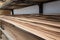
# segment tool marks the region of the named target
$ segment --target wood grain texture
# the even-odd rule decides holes
[[[12,38],[14,38],[14,40],[41,40],[43,39],[36,36],[24,31],[24,30],[19,29],[10,24],[5,22],[4,24],[3,22],[3,24],[5,31],[9,32]]]
[[[14,25],[15,27],[13,27],[14,29],[16,27],[18,28],[26,31],[37,36],[41,37],[47,40],[59,40],[60,39],[60,21],[59,21],[60,19],[59,18],[60,16],[37,16],[36,14],[34,17],[33,15],[27,16],[26,15],[25,16],[14,16],[13,18],[12,16],[0,16],[0,20],[7,22],[7,24],[4,25],[7,26],[7,24],[11,24],[11,25]],[[9,29],[13,31],[12,26],[10,28],[9,27],[6,27],[7,30],[9,30]],[[56,19],[59,19],[59,20],[56,20]],[[15,29],[16,31],[19,31]],[[16,35],[18,35],[17,33]],[[8,29],[7,28],[8,28]],[[11,29],[10,28],[11,28]]]

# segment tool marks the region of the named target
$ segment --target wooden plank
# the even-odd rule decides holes
[[[4,30],[3,31],[0,27],[0,29],[9,40],[14,40],[14,38],[12,38],[11,34]]]
[[[26,18],[26,17],[12,17],[12,16],[2,16],[0,18],[1,20],[9,23],[16,26],[14,28],[16,27],[18,28],[26,31],[35,35],[43,38],[47,40],[59,40],[60,39],[60,25],[59,24],[60,22],[48,21],[47,20],[43,20],[43,21],[38,18],[38,19],[33,17],[33,18],[31,17],[30,18]],[[51,23],[56,23],[52,25]],[[10,30],[13,30],[9,28]],[[46,24],[47,22],[48,24]],[[5,24],[7,26],[7,25]],[[44,17],[43,17],[44,18]],[[43,22],[44,21],[44,22]],[[49,22],[49,23],[48,22]],[[56,24],[57,24],[57,25]]]
[[[33,25],[39,26],[46,29],[58,32],[60,32],[59,29],[60,31],[60,29],[55,26],[47,25],[43,24],[39,23],[41,24],[35,22],[27,21],[26,22],[23,20],[22,19],[23,22],[28,23]],[[19,22],[17,21],[21,22],[21,19],[16,21],[17,20],[12,18],[12,19],[6,17],[5,19],[8,18],[6,19],[14,21]],[[34,23],[35,23],[36,24],[34,24]]]
[[[4,26],[5,30],[12,34],[14,36],[12,38],[16,37],[15,38],[16,40],[20,40],[18,39],[23,40],[41,40],[41,38],[35,36],[22,30],[17,28],[12,25],[9,24],[5,25],[7,24],[2,25]],[[6,22],[5,21],[5,23],[6,23]]]
[[[2,35],[2,39],[0,40],[8,40],[8,39],[3,33]]]
[[[39,30],[47,34],[48,34],[48,38],[49,36],[53,37],[57,37],[56,38],[60,36],[58,35],[59,33],[48,31],[41,28],[42,29],[38,28],[40,29],[36,28],[34,29]],[[6,23],[5,25],[7,25]],[[8,24],[8,26],[9,26],[9,25]],[[11,27],[10,26],[10,28],[11,28]],[[14,27],[13,26],[13,28],[14,28]]]

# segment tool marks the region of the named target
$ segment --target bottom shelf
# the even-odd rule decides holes
[[[11,29],[7,30],[9,28],[6,28],[6,30],[3,30],[1,29],[4,35],[2,35],[2,39],[0,40],[45,40],[39,37],[29,33],[23,30],[21,30],[17,28],[13,27],[15,28],[10,28]],[[11,30],[13,29],[13,31]]]

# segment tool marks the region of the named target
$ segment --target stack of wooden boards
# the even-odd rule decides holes
[[[20,38],[21,40],[25,40],[26,39],[26,40],[40,40],[40,39],[43,38],[42,40],[46,39],[45,40],[60,40],[60,16],[39,16],[39,15],[15,15],[15,16],[0,16],[0,19],[2,22],[4,28],[5,28],[6,31],[8,31],[10,35],[13,35],[11,37],[13,37],[14,40],[19,40]],[[26,33],[24,31],[29,32],[29,33]],[[21,30],[24,30],[22,33]],[[22,35],[20,35],[21,33]],[[36,36],[38,36],[37,38]],[[22,39],[21,37],[23,37]],[[38,38],[41,37],[41,38]],[[37,35],[35,36],[35,35]],[[12,26],[11,25],[12,25]],[[15,31],[14,30],[15,30]],[[30,34],[29,34],[30,33]],[[15,36],[14,35],[15,35]],[[23,36],[22,36],[23,35]],[[24,35],[25,35],[25,36]],[[27,35],[27,36],[26,35]],[[32,35],[33,35],[33,36]],[[26,36],[26,37],[25,37]],[[29,37],[28,37],[29,36]],[[27,38],[26,37],[27,37]]]

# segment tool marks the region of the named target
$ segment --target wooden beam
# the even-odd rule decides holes
[[[44,2],[42,3],[47,3],[57,1],[59,0],[51,0],[49,1]]]
[[[0,10],[11,10],[13,9],[4,8],[0,8]]]

